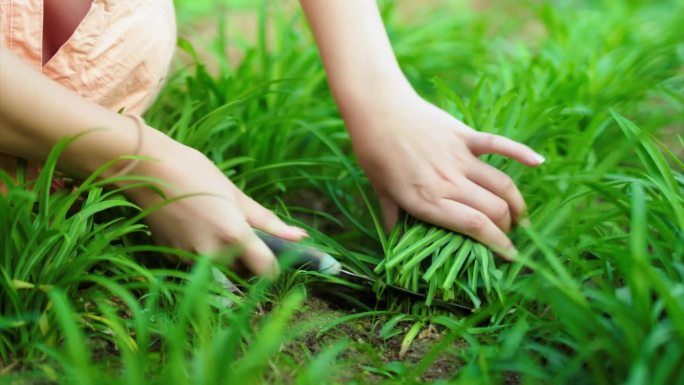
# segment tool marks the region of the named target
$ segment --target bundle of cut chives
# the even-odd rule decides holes
[[[500,297],[501,293],[500,289],[502,273],[496,266],[493,254],[488,248],[466,236],[419,221],[406,215],[395,227],[389,237],[387,251],[383,260],[375,267],[375,272],[383,276],[386,283],[417,292],[427,292],[426,304],[430,304],[434,298],[463,303],[470,302],[476,309],[494,293]]]

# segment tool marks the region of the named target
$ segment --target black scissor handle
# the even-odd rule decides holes
[[[258,237],[266,244],[276,257],[280,261],[292,268],[325,273],[335,275],[339,273],[341,266],[335,258],[328,254],[314,247],[308,246],[280,238],[259,230],[254,230]]]

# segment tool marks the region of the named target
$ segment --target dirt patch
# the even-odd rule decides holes
[[[373,384],[402,373],[409,370],[425,356],[437,342],[446,334],[433,326],[426,326],[410,346],[404,355],[400,357],[401,343],[411,324],[406,324],[399,334],[387,339],[382,338],[378,332],[387,320],[387,317],[366,317],[343,323],[323,333],[319,332],[341,317],[356,313],[350,309],[342,309],[324,299],[310,295],[302,312],[298,313],[293,323],[297,324],[314,323],[319,325],[294,342],[285,346],[285,352],[293,358],[301,357],[302,344],[312,356],[321,352],[325,347],[342,340],[349,341],[349,345],[339,357],[333,370],[337,380],[344,383],[354,381],[358,383]],[[464,363],[458,354],[469,346],[464,340],[459,339],[441,353],[433,363],[419,377],[420,381],[430,382],[439,379],[449,379],[456,375]]]

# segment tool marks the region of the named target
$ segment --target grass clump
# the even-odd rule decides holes
[[[56,337],[47,322],[46,314],[52,305],[48,293],[57,288],[70,297],[76,298],[83,293],[79,288],[85,274],[130,274],[140,267],[130,263],[125,237],[145,231],[145,226],[139,223],[137,219],[126,219],[122,214],[135,216],[137,207],[127,201],[119,190],[104,190],[105,182],[96,182],[92,177],[73,190],[64,189],[51,193],[57,158],[69,142],[61,142],[52,152],[37,180],[27,184],[18,183],[3,172],[0,177],[8,190],[6,194],[0,194],[0,226],[3,230],[0,236],[0,330],[0,361],[8,362],[15,356],[33,357],[32,345],[38,335],[54,341]],[[116,211],[120,215],[108,216]]]
[[[417,223],[409,217],[405,217],[401,224],[395,227],[387,242],[390,251],[373,271],[384,276],[385,283],[402,287],[417,292],[426,292],[426,303],[429,307],[435,297],[463,304],[471,304],[477,309],[482,302],[478,293],[482,292],[487,295],[501,294],[499,284],[503,274],[497,267],[491,250],[468,237],[423,223]]]

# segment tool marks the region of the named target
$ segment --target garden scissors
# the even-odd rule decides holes
[[[259,230],[254,230],[260,239],[264,242],[279,260],[283,261],[288,265],[296,269],[318,272],[324,275],[335,276],[364,286],[372,289],[376,283],[376,279],[352,272],[347,269],[331,255],[313,247],[285,240],[274,236]],[[466,306],[437,299],[433,299],[431,305],[451,312],[466,313],[471,313],[473,309]],[[390,285],[384,285],[388,290],[397,294],[425,301],[427,297],[423,294],[396,286]]]

